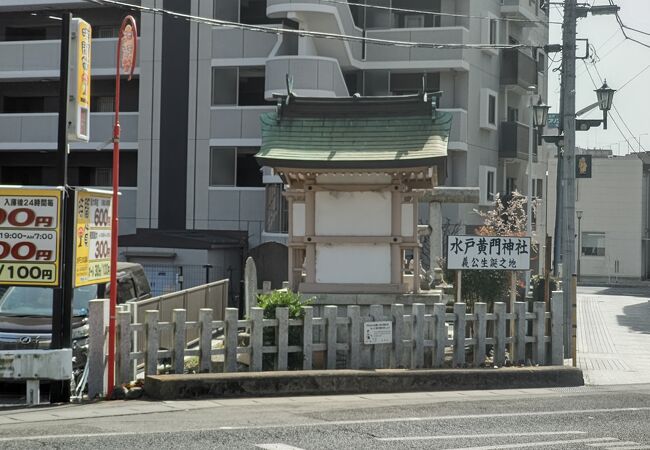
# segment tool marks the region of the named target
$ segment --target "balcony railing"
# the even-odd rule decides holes
[[[528,161],[528,151],[530,143],[529,127],[519,122],[501,122],[499,141],[499,158],[507,158],[518,159]]]
[[[525,53],[517,49],[503,49],[501,55],[501,78],[500,76],[501,85],[508,86],[517,86],[526,90],[529,86],[536,86],[538,82],[538,78],[537,65],[536,61]]]

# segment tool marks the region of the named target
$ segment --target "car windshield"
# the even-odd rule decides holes
[[[52,316],[53,290],[50,288],[14,286],[8,289],[0,299],[0,314],[19,316],[43,316],[48,317]],[[73,316],[85,316],[88,312],[88,304],[90,300],[97,298],[97,285],[74,288],[73,305]]]

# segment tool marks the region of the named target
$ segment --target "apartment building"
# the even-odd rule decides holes
[[[489,206],[496,192],[527,189],[531,85],[546,100],[546,56],[542,50],[516,49],[412,48],[283,34],[281,30],[306,30],[387,40],[471,44],[529,44],[542,47],[548,42],[548,17],[536,0],[364,0],[365,6],[351,5],[341,0],[143,0],[135,3],[198,16],[277,28],[277,34],[199,24],[168,15],[135,14],[140,26],[139,61],[134,82],[123,83],[121,233],[130,235],[129,248],[138,241],[133,236],[137,230],[183,231],[189,236],[202,236],[210,249],[211,235],[220,232],[242,232],[250,249],[265,241],[286,241],[286,206],[280,180],[269,169],[259,168],[253,156],[261,144],[259,114],[275,109],[273,93],[286,91],[288,74],[297,96],[401,95],[425,90],[442,92],[439,107],[453,116],[447,165],[447,186],[481,186],[481,205],[444,205],[443,215],[469,233],[481,221],[473,208]],[[56,90],[58,71],[58,23],[47,17],[68,8],[93,24],[93,107],[91,119],[91,143],[71,145],[71,184],[106,185],[110,183],[110,150],[97,150],[110,137],[115,34],[125,11],[93,5],[84,1],[4,0],[0,8],[0,183],[49,184],[52,180],[56,138]],[[543,193],[546,165],[533,145],[534,194]],[[179,263],[186,252],[176,248],[171,262]],[[427,223],[426,205],[422,206],[421,221]],[[147,240],[152,247],[157,242],[149,232]]]

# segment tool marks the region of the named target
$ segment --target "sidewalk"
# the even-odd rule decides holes
[[[585,383],[591,385],[604,385],[650,383],[650,302],[645,289],[587,288],[580,287],[578,293],[578,320],[577,341],[578,367],[583,369]]]

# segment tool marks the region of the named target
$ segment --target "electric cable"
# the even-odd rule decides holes
[[[105,6],[111,6],[135,11],[166,15],[175,18],[214,26],[275,34],[288,34],[307,37],[365,43],[397,47],[414,48],[455,49],[528,49],[539,48],[538,46],[519,44],[485,44],[433,43],[390,40],[350,35],[283,28],[277,28],[270,26],[246,24],[218,19],[209,18],[171,11],[159,8],[136,5],[117,0],[84,0],[84,1]]]

